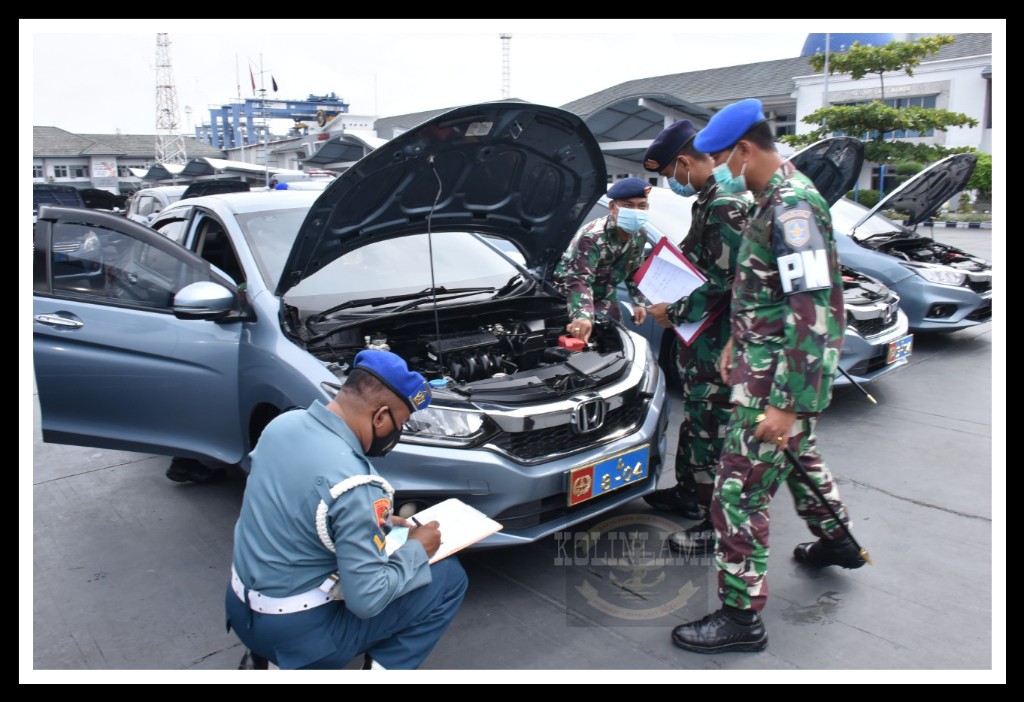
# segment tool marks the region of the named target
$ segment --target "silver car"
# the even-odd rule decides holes
[[[985,259],[915,232],[914,227],[929,218],[939,206],[964,189],[978,159],[975,154],[967,153],[948,156],[916,175],[870,209],[845,198],[838,200],[831,208],[839,253],[843,263],[882,281],[900,296],[900,306],[907,314],[911,331],[916,332],[956,331],[988,322],[992,319],[992,264]],[[905,222],[898,223],[880,213],[891,208],[905,213]]]
[[[34,358],[44,441],[189,457],[248,468],[248,457],[264,426],[281,411],[332,398],[362,348],[386,348],[400,355],[434,385],[434,402],[409,420],[399,446],[375,463],[396,489],[396,512],[405,515],[455,495],[504,525],[480,547],[528,543],[627,503],[655,488],[666,457],[666,382],[643,336],[603,320],[585,351],[571,352],[564,342],[565,303],[543,280],[607,184],[598,142],[578,117],[559,109],[522,103],[493,103],[457,109],[410,130],[370,154],[321,192],[292,190],[219,194],[179,200],[164,207],[148,228],[124,218],[69,208],[42,208],[35,233]],[[484,241],[485,236],[511,240],[529,266],[520,266]],[[94,254],[76,268],[73,248],[56,242],[89,241]]]

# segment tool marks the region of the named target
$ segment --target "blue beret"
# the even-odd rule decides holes
[[[661,131],[652,142],[645,153],[643,165],[647,171],[658,172],[665,168],[686,144],[692,140],[697,132],[691,121],[683,119],[675,122]]]
[[[399,356],[389,351],[367,349],[359,352],[354,359],[353,369],[359,368],[372,374],[400,398],[412,412],[426,408],[430,404],[432,397],[429,387],[424,377],[417,372],[409,370],[405,361]]]
[[[611,186],[607,192],[608,197],[613,200],[628,199],[642,197],[646,198],[651,189],[651,185],[644,180],[634,177],[618,180]]]
[[[695,136],[694,147],[703,152],[712,154],[734,146],[750,128],[766,119],[763,113],[761,100],[750,98],[726,106],[712,116],[707,125]]]
[[[275,190],[287,190],[288,188],[288,183],[277,183],[275,186]]]

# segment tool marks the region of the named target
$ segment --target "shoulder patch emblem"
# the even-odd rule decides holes
[[[807,243],[810,236],[809,220],[811,213],[802,209],[796,209],[787,211],[779,215],[778,218],[783,227],[784,234],[786,242],[791,248],[799,248],[803,246]]]
[[[373,504],[374,514],[378,527],[382,530],[390,518],[392,509],[391,501],[387,498],[382,498],[377,500]]]

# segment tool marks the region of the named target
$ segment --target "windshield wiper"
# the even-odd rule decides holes
[[[416,299],[396,307],[387,313],[392,314],[407,310],[428,302],[435,300],[440,295],[444,295],[446,300],[450,300],[475,295],[484,292],[494,292],[496,288],[490,287],[483,287],[481,288],[458,288],[450,290],[446,290],[443,288],[438,288],[436,294],[432,294],[429,298]]]
[[[398,295],[364,298],[346,301],[311,317],[312,320],[318,321],[328,319],[336,313],[346,309],[365,306],[376,307],[409,300],[418,300],[426,295],[453,293],[493,291],[493,288],[455,288],[450,290],[441,286],[434,288],[426,288],[418,292]]]

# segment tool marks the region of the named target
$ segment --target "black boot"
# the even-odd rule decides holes
[[[696,492],[677,486],[657,490],[642,497],[651,506],[658,510],[676,513],[689,519],[702,519],[703,513],[697,499]]]
[[[689,651],[708,654],[727,652],[756,652],[767,648],[768,641],[765,628],[757,612],[749,610],[737,610],[724,605],[720,610],[712,613],[697,621],[675,627],[672,633],[672,640],[675,645]]]
[[[670,550],[685,555],[699,556],[714,553],[715,547],[715,531],[710,519],[706,518],[696,525],[682,531],[672,533],[667,537],[666,542]]]
[[[197,460],[189,458],[174,457],[165,474],[168,479],[177,482],[192,482],[200,484],[219,482],[227,476],[224,468],[211,468]]]
[[[267,670],[269,667],[269,660],[247,649],[238,667],[239,670]]]
[[[803,543],[796,546],[794,550],[794,558],[801,563],[819,568],[836,565],[849,569],[854,569],[863,566],[866,562],[860,553],[852,538],[848,534],[833,540],[827,540],[822,538],[815,542]]]

